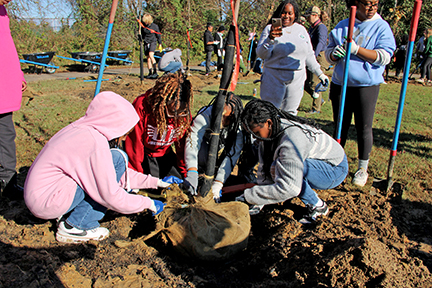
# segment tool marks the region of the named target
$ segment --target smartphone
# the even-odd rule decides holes
[[[281,18],[272,18],[272,24],[273,28],[280,27],[282,26]]]

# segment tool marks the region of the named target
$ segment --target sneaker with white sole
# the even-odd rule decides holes
[[[251,215],[255,215],[259,214],[261,210],[262,210],[265,205],[256,205],[247,203],[247,201],[245,199],[244,194],[241,195],[236,197],[235,200],[235,201],[242,202],[249,205],[249,214]]]
[[[319,207],[313,207],[312,205],[308,205],[307,204],[308,214],[303,216],[303,218],[298,221],[302,224],[311,224],[313,223],[318,219],[316,218],[321,217],[327,215],[329,211],[327,204],[324,202],[323,201],[323,205]]]
[[[263,209],[264,205],[250,205],[249,208],[249,214],[251,215],[255,215],[259,214],[262,209]]]
[[[359,168],[354,175],[354,176],[352,180],[352,184],[356,185],[360,187],[362,187],[366,184],[368,179],[368,175],[367,171],[363,168]]]
[[[70,225],[64,221],[61,221],[58,226],[58,229],[56,235],[56,240],[63,243],[76,243],[85,242],[90,240],[94,240],[99,241],[106,239],[109,235],[109,230],[103,227],[99,227],[92,229],[88,230],[84,230],[78,229]]]

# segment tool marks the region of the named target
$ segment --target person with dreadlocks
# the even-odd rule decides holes
[[[215,201],[220,203],[221,191],[224,183],[230,175],[240,156],[243,146],[243,134],[240,127],[240,117],[243,110],[243,105],[241,99],[230,91],[226,98],[224,108],[222,115],[221,128],[218,151],[223,151],[218,157],[216,165],[217,171],[215,179],[212,185],[212,190]],[[210,144],[211,121],[213,105],[215,98],[208,105],[202,108],[194,119],[191,128],[191,133],[187,139],[185,151],[185,158],[187,173],[184,183],[189,192],[193,195],[196,195],[198,184],[199,173],[204,173],[208,156],[208,152]]]
[[[331,136],[320,130],[312,120],[299,117],[277,108],[269,102],[257,99],[251,101],[246,105],[242,115],[242,127],[255,138],[261,141],[259,148],[259,160],[257,185],[244,191],[244,193],[236,199],[253,205],[250,210],[251,214],[258,213],[264,205],[283,202],[294,197],[299,197],[308,209],[308,214],[299,221],[305,224],[314,222],[318,216],[325,216],[329,211],[326,203],[320,199],[314,189],[324,190],[336,187],[344,180],[348,172],[348,165],[347,158],[343,149]]]
[[[128,135],[125,142],[125,150],[130,159],[129,166],[139,172],[147,173],[157,177],[174,176],[180,178],[186,177],[186,171],[184,159],[184,155],[185,141],[190,128],[191,118],[190,108],[193,97],[192,86],[190,81],[186,79],[185,75],[179,71],[175,73],[170,73],[163,76],[156,81],[155,86],[134,100],[133,104],[140,119],[133,132]],[[172,144],[174,144],[176,153],[172,150]]]
[[[37,217],[44,219],[58,219],[58,228],[56,234],[56,238],[59,242],[76,243],[92,240],[102,240],[108,237],[109,230],[98,223],[109,209],[125,214],[137,213],[147,209],[156,214],[163,210],[163,203],[140,195],[128,193],[133,189],[144,189],[170,186],[169,182],[127,168],[127,156],[119,147],[127,134],[133,129],[139,118],[130,102],[114,92],[105,91],[97,94],[90,104],[84,116],[64,128],[53,136],[44,147],[34,161],[27,175],[24,187],[24,200],[30,211]]]

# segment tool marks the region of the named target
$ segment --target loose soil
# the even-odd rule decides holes
[[[59,244],[55,239],[56,224],[54,220],[49,221],[36,218],[28,211],[23,200],[0,199],[0,287],[300,287],[432,287],[432,238],[431,203],[404,201],[402,186],[396,183],[388,193],[379,181],[362,189],[354,189],[344,183],[332,190],[318,192],[327,203],[331,212],[312,226],[302,226],[298,221],[305,212],[304,206],[297,198],[278,205],[267,205],[260,214],[251,217],[251,229],[247,248],[230,259],[217,262],[205,262],[178,255],[172,248],[162,243],[158,237],[143,242],[144,237],[155,229],[155,219],[147,212],[131,215],[124,215],[109,211],[100,224],[112,232],[107,240],[76,245]],[[133,77],[106,85],[103,89],[116,91],[131,101],[145,89],[152,86],[153,82],[148,80],[142,85]],[[191,79],[196,90],[218,83],[219,78],[194,75]],[[93,97],[93,89],[81,92],[80,97]],[[22,185],[27,172],[21,168],[19,181]],[[258,79],[257,75],[248,75],[248,79]]]

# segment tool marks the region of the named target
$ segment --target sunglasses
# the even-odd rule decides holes
[[[359,0],[357,1],[362,4],[366,9],[374,8],[378,8],[379,4],[379,2],[377,2],[374,4],[370,3],[372,2],[365,3]]]

